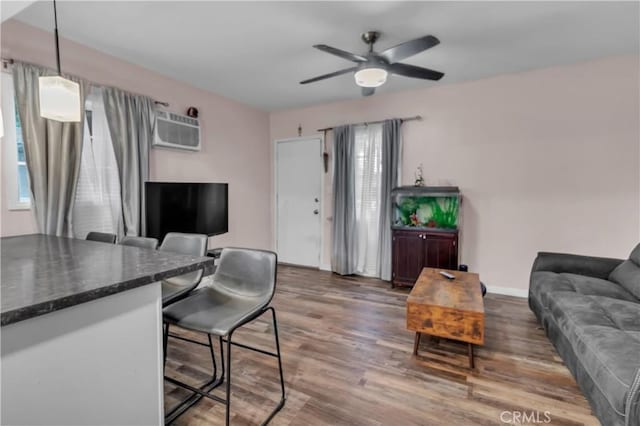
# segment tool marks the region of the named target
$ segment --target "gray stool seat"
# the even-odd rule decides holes
[[[163,310],[164,321],[183,328],[218,336],[225,336],[239,324],[243,324],[261,311],[265,305],[264,298],[248,297],[239,297],[211,288],[202,288],[195,291],[187,298],[172,304]]]
[[[200,289],[181,301],[175,303],[163,310],[164,321],[185,328],[219,336],[226,336],[229,332],[251,319],[269,305],[275,291],[276,269],[276,257],[274,253],[265,251],[227,248],[222,251],[219,264],[210,286]]]
[[[99,232],[92,231],[92,232],[87,233],[86,240],[91,241],[108,243],[113,244],[117,243],[116,242],[117,237],[115,234]]]
[[[132,246],[154,250],[158,247],[158,240],[155,238],[144,237],[134,236],[126,236],[118,243],[121,245]]]
[[[166,306],[179,300],[185,296],[195,288],[200,282],[202,275],[202,271],[196,271],[182,275],[170,278],[161,281],[162,301],[163,306]]]
[[[206,255],[208,239],[206,235],[170,232],[166,235],[159,249],[161,251],[173,252],[182,254],[202,257]],[[164,307],[179,300],[186,296],[199,285],[203,274],[203,270],[199,270],[193,272],[163,280],[161,284],[162,292],[162,301]]]

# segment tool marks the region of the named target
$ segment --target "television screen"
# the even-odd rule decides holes
[[[211,236],[228,232],[228,183],[180,183],[146,182],[146,236],[156,238],[161,241],[168,232],[198,233]]]

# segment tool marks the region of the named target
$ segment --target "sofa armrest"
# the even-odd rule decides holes
[[[593,277],[603,279],[607,279],[610,274],[624,260],[620,259],[587,256],[559,253],[539,252],[537,257],[533,265],[532,272],[543,271],[548,271],[558,273],[571,273]]]

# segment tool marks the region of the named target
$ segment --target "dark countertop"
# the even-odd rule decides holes
[[[2,326],[145,285],[202,268],[210,268],[213,264],[212,258],[190,256],[126,246],[37,234],[33,235],[0,238],[1,259],[0,308]]]

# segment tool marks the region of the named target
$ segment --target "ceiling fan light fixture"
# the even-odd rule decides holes
[[[384,84],[387,80],[388,72],[383,68],[373,67],[368,68],[364,68],[359,70],[354,74],[355,80],[357,85],[363,87],[378,87]]]
[[[376,88],[386,83],[389,74],[405,77],[435,81],[439,80],[443,77],[444,73],[426,68],[398,62],[438,45],[440,41],[432,35],[428,35],[399,44],[380,52],[374,51],[374,44],[381,34],[376,31],[369,31],[362,34],[362,39],[368,46],[368,52],[360,55],[322,44],[312,46],[319,50],[349,61],[356,64],[350,67],[301,81],[300,84],[312,83],[346,74],[353,73],[356,84],[361,87],[361,96],[370,96],[374,94]]]

